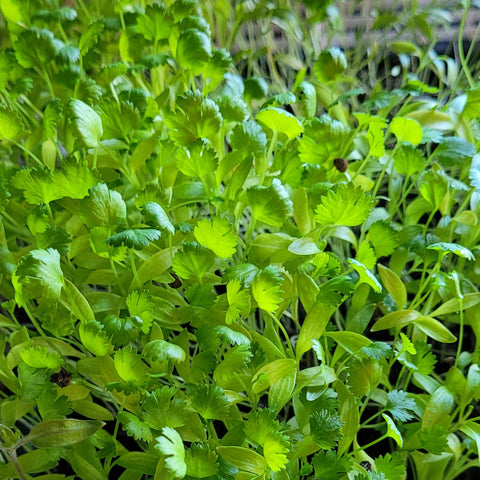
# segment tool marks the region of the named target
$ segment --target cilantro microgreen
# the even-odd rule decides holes
[[[480,441],[477,405],[480,398],[479,327],[480,155],[478,59],[465,37],[453,39],[458,48],[444,48],[441,32],[451,31],[448,14],[425,1],[421,11],[386,11],[380,0],[372,0],[372,32],[349,19],[352,10],[329,0],[238,2],[207,0],[130,1],[2,0],[0,30],[0,478],[164,479],[247,480],[400,480],[404,478],[473,478]],[[465,36],[473,7],[469,2],[454,2],[449,11]]]

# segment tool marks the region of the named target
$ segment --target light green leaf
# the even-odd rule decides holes
[[[279,180],[275,178],[272,183],[272,187],[258,186],[250,187],[247,191],[247,196],[252,209],[253,216],[258,220],[272,226],[281,226],[293,212],[293,204],[285,188]]]
[[[47,347],[36,346],[31,347],[20,350],[20,357],[25,363],[31,367],[36,368],[46,368],[54,370],[58,369],[63,363],[63,359],[61,355],[56,351],[48,351]]]
[[[35,425],[30,432],[26,439],[38,448],[45,447],[61,447],[74,444],[89,438],[105,424],[102,421],[94,420],[60,419],[58,420],[48,420]]]
[[[465,294],[463,299],[460,304],[460,299],[456,298],[452,298],[448,300],[430,314],[433,317],[459,312],[462,306],[464,310],[465,310],[477,305],[480,301],[480,293],[477,292],[473,293],[469,293]]]
[[[380,264],[378,264],[378,270],[383,284],[394,300],[397,305],[398,309],[401,310],[405,307],[407,300],[407,291],[405,285],[395,272]]]
[[[218,457],[216,453],[210,450],[209,444],[192,444],[191,448],[186,451],[185,460],[187,467],[187,475],[196,478],[210,478],[215,477],[218,471]]]
[[[144,216],[146,221],[150,226],[163,232],[167,232],[172,235],[176,234],[175,233],[175,228],[164,209],[156,202],[148,202],[142,206],[142,213]]]
[[[261,127],[253,120],[247,120],[246,122],[236,125],[233,129],[230,138],[230,142],[232,149],[241,151],[247,153],[252,153],[256,156],[262,155],[266,150],[267,138]]]
[[[184,279],[196,278],[201,279],[214,263],[215,259],[213,252],[195,242],[185,242],[180,250],[178,250],[173,259],[172,268],[178,276]]]
[[[10,108],[0,105],[0,140],[7,141],[14,140],[23,133],[25,128],[22,120],[19,114],[14,110]]]
[[[276,267],[270,265],[258,272],[255,276],[252,283],[252,293],[259,307],[269,312],[274,312],[283,300],[281,286],[283,283],[283,279],[281,273]]]
[[[330,190],[327,195],[321,198],[321,203],[315,208],[317,222],[321,224],[332,225],[355,226],[361,224],[367,217],[373,206],[373,201],[370,197],[366,195],[360,187],[356,187],[351,183],[348,184],[342,183],[334,190]]]
[[[423,198],[436,210],[438,210],[445,195],[447,195],[449,188],[448,182],[445,176],[437,172],[430,170],[423,175],[421,179],[421,184],[419,190]]]
[[[382,413],[382,416],[387,424],[387,431],[386,436],[394,439],[398,446],[401,448],[403,447],[403,439],[401,435],[393,420],[390,416],[387,415]]]
[[[207,138],[215,134],[219,131],[222,122],[222,118],[218,107],[213,100],[205,98],[199,90],[192,92],[187,92],[182,96],[177,98],[175,104],[175,112],[170,113],[165,119],[166,124],[170,130],[169,134],[171,139],[176,143],[180,145],[186,146],[198,139]]]
[[[23,257],[17,265],[12,275],[12,282],[15,289],[15,295],[17,303],[21,304],[28,299],[43,299],[46,301],[55,301],[59,299],[64,282],[63,273],[60,267],[60,255],[58,251],[50,248],[44,250],[32,250]]]
[[[258,475],[263,475],[268,465],[264,457],[252,450],[247,448],[235,446],[217,446],[217,452],[227,461],[239,469],[239,470],[249,472]]]
[[[89,106],[80,100],[75,99],[70,101],[68,107],[75,127],[78,135],[86,147],[91,148],[97,148],[100,144],[103,133],[102,121],[100,115]]]
[[[277,472],[285,468],[288,462],[287,455],[289,451],[288,445],[282,438],[278,438],[278,436],[270,433],[266,436],[265,441],[263,447],[263,453],[266,461],[269,467],[275,472]]]
[[[250,311],[250,296],[248,290],[242,290],[240,281],[236,279],[227,283],[226,291],[228,303],[229,306],[226,313],[225,321],[228,325],[235,322],[242,318],[247,318]]]
[[[217,159],[215,151],[210,147],[201,139],[192,143],[186,148],[178,149],[176,154],[177,158],[177,167],[184,175],[201,178],[209,173],[214,172],[217,166]]]
[[[444,242],[436,243],[427,246],[427,249],[431,249],[434,250],[439,251],[443,257],[449,253],[453,253],[458,256],[464,258],[468,260],[475,260],[475,255],[468,249],[460,244]]]
[[[155,446],[161,453],[167,457],[165,461],[167,469],[171,472],[178,478],[182,478],[186,475],[187,467],[185,460],[185,451],[182,439],[175,429],[168,427],[162,427],[162,436],[156,438],[157,442]]]
[[[149,333],[153,320],[153,316],[154,304],[151,297],[148,293],[148,291],[138,291],[137,290],[130,292],[125,301],[127,307],[129,311],[130,316],[133,317],[139,326],[141,331],[146,334]]]
[[[127,212],[125,203],[120,193],[108,189],[107,184],[99,184],[89,189],[89,197],[82,199],[80,213],[81,217],[90,228],[95,227],[114,227],[125,220]]]
[[[182,67],[191,69],[198,73],[206,62],[208,62],[212,55],[211,40],[207,34],[197,29],[190,28],[181,33],[178,39],[176,54],[177,61]]]
[[[422,419],[422,428],[431,428],[435,425],[446,426],[450,426],[450,419],[449,415],[456,403],[454,395],[449,391],[447,387],[442,385],[434,391],[432,395],[429,397]]]
[[[374,252],[372,248],[367,241],[363,241],[360,245],[357,250],[356,256],[356,260],[363,264],[369,270],[374,268],[376,264],[376,257]]]
[[[232,232],[232,226],[225,218],[215,217],[211,220],[207,219],[203,219],[198,222],[194,230],[194,236],[199,243],[213,251],[216,255],[222,258],[229,258],[236,252],[237,238]]]
[[[390,130],[397,138],[397,142],[408,142],[413,145],[417,145],[421,142],[423,134],[422,128],[420,124],[415,120],[409,118],[401,117],[395,117],[390,124]]]
[[[357,260],[349,258],[348,260],[349,264],[359,275],[358,285],[359,284],[365,283],[370,285],[375,292],[380,293],[382,289],[381,285],[378,281],[373,273],[364,265]]]
[[[368,234],[368,237],[372,244],[375,250],[375,254],[377,258],[391,255],[395,250],[398,245],[398,235],[396,230],[386,221],[377,221],[370,226]]]
[[[174,362],[181,362],[185,360],[186,356],[185,351],[179,346],[168,342],[164,340],[152,340],[146,344],[143,348],[142,353],[148,360],[153,361],[157,361],[161,362],[166,360],[170,360]]]
[[[368,126],[367,134],[367,138],[370,148],[370,154],[377,157],[381,157],[385,155],[385,148],[384,144],[385,140],[384,135],[384,130],[387,125],[386,121],[382,118],[364,113],[355,113],[354,116],[358,120],[360,129],[361,127]]]
[[[456,342],[457,338],[441,323],[437,320],[429,316],[418,316],[414,321],[415,326],[417,327],[427,335],[435,340],[445,343],[451,343]]]
[[[101,323],[95,320],[93,320],[86,323],[84,322],[80,323],[79,330],[79,336],[82,343],[90,352],[99,357],[104,356],[113,351],[113,346],[103,331],[104,327]]]
[[[392,312],[380,318],[373,326],[371,330],[376,331],[393,328],[401,327],[413,321],[421,315],[419,311],[413,310],[399,310],[401,311]]]
[[[147,368],[140,355],[134,351],[132,347],[126,347],[116,351],[114,358],[115,368],[122,379],[128,383],[139,386],[143,385],[146,381],[146,374]]]
[[[256,119],[262,124],[273,131],[277,133],[286,135],[291,140],[300,135],[304,130],[302,125],[296,117],[290,113],[277,107],[269,107],[258,112]]]
[[[223,340],[231,345],[236,345],[251,344],[250,340],[247,336],[242,333],[232,329],[226,326],[222,325],[215,327],[215,331]]]

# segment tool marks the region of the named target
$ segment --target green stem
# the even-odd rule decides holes
[[[262,165],[261,164],[260,178],[259,185],[263,185],[264,183],[271,157],[276,146],[278,135],[277,131],[273,131],[272,137],[269,146],[268,150],[264,159],[264,161]]]
[[[16,450],[12,448],[13,449],[8,449],[8,452],[13,465],[18,474],[20,480],[29,480],[29,478],[25,472],[23,468],[19,462],[16,452]]]
[[[132,250],[130,250],[129,253],[130,262],[134,278],[139,289],[143,288],[142,287],[142,283],[139,276],[138,271],[136,267],[134,256]]]
[[[285,328],[278,318],[273,313],[269,312],[267,312],[268,314],[274,321],[282,332],[288,345],[288,350],[290,350],[292,357],[295,358],[294,351],[288,334]]]
[[[38,165],[43,167],[44,165],[42,161],[32,152],[30,150],[20,143],[15,141],[16,140],[10,140],[13,144],[19,148],[34,160]]]

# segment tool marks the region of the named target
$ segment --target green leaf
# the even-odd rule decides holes
[[[407,291],[405,285],[395,272],[380,264],[378,264],[378,271],[383,284],[394,300],[399,310],[401,310],[405,307],[407,300]]]
[[[177,251],[173,259],[173,263],[172,264],[174,272],[181,278],[186,279],[196,278],[201,280],[214,263],[215,259],[213,252],[195,242],[185,242],[182,247],[182,249]]]
[[[89,438],[105,424],[102,421],[94,420],[58,419],[60,420],[49,420],[41,422],[33,427],[26,439],[38,448],[45,447],[59,447],[71,445],[80,442]]]
[[[81,199],[87,196],[89,189],[98,183],[98,179],[86,164],[78,163],[74,160],[70,160],[63,163],[60,169],[52,172],[47,168],[38,168],[19,170],[12,179],[12,185],[23,191],[25,198],[28,203],[36,205],[46,203],[66,197],[77,199]]]
[[[161,231],[154,229],[145,228],[141,229],[128,229],[107,238],[104,243],[116,247],[126,246],[128,248],[132,248],[137,250],[141,250],[145,247],[149,245],[151,241],[156,241],[161,235]]]
[[[127,431],[127,434],[135,438],[135,440],[140,440],[146,442],[150,442],[154,439],[150,428],[135,415],[125,411],[120,411],[117,416],[119,422],[121,422],[123,430]]]
[[[217,446],[217,452],[227,461],[239,469],[239,470],[249,472],[258,475],[263,475],[267,467],[267,464],[265,458],[252,450],[247,448],[235,446]]]
[[[456,342],[457,338],[441,323],[437,320],[429,316],[418,316],[414,321],[415,326],[417,327],[427,335],[435,340],[445,343],[452,343]]]
[[[361,349],[364,354],[368,357],[378,360],[391,357],[392,353],[393,353],[392,348],[388,343],[382,342],[373,342],[368,346],[362,347]]]
[[[360,245],[357,250],[356,256],[356,260],[363,264],[367,269],[372,269],[375,267],[377,259],[374,252],[372,248],[367,241],[363,241]]]
[[[401,390],[393,390],[387,393],[387,401],[386,408],[392,415],[395,420],[402,422],[406,422],[414,418],[410,412],[414,412],[417,410],[417,406],[415,400],[409,396],[408,392]]]
[[[164,340],[152,340],[146,344],[143,348],[142,353],[145,357],[147,359],[151,361],[157,361],[161,362],[166,360],[170,360],[174,362],[181,362],[185,360],[186,354],[184,350],[179,346],[168,342]]]
[[[380,456],[375,459],[375,465],[378,472],[383,473],[388,480],[403,480],[406,476],[406,462],[402,455],[395,451],[393,455],[387,453],[383,456]]]
[[[314,63],[313,68],[315,74],[318,80],[323,83],[331,82],[335,80],[343,74],[347,67],[347,59],[343,51],[336,47],[334,47],[320,53],[317,59]]]
[[[215,327],[215,331],[223,340],[231,345],[238,345],[251,344],[250,340],[247,336],[242,333],[232,329],[226,326],[222,325]]]
[[[366,195],[360,187],[356,187],[351,183],[348,184],[342,183],[334,190],[330,190],[326,196],[322,196],[321,202],[316,208],[315,213],[317,222],[321,224],[334,225],[355,226],[361,224],[368,216],[373,206],[373,201],[370,197]]]
[[[273,107],[269,107],[258,112],[256,119],[262,124],[276,133],[286,135],[289,140],[291,140],[299,136],[304,130],[302,125],[298,119],[295,116],[288,112],[279,108]]]
[[[368,358],[364,359],[354,360],[349,366],[347,370],[348,372],[347,383],[350,390],[353,394],[359,397],[366,395],[374,390],[380,381],[382,373],[382,368],[378,362],[372,358]]]
[[[396,249],[398,245],[398,236],[397,232],[388,222],[382,221],[377,221],[370,226],[368,234],[368,237],[372,244],[375,250],[375,254],[377,258],[391,255]]]
[[[102,119],[98,113],[89,106],[80,100],[74,99],[69,102],[68,106],[72,120],[78,135],[86,147],[91,148],[97,148],[100,144],[103,133]]]
[[[35,27],[31,27],[21,31],[14,45],[16,58],[19,64],[25,68],[33,68],[46,65],[53,60],[59,47],[62,43],[55,39],[53,33],[46,28],[40,29]]]
[[[114,358],[115,368],[121,378],[125,381],[134,385],[141,386],[146,382],[146,376],[147,368],[140,355],[134,351],[132,347],[126,347],[116,351]]]
[[[314,340],[318,340],[325,331],[327,325],[330,318],[337,309],[338,305],[337,303],[328,303],[325,298],[319,297],[313,306],[308,312],[300,331],[297,342],[296,351],[296,356],[299,360],[303,354],[312,348]]]
[[[156,202],[148,202],[142,206],[142,213],[144,216],[147,224],[154,228],[170,234],[171,235],[175,235],[175,228],[164,209]]]
[[[208,385],[187,385],[187,393],[189,396],[192,407],[206,420],[222,420],[228,413],[229,401],[222,388],[212,384]]]
[[[343,425],[340,416],[325,409],[322,410],[313,412],[313,413],[309,420],[310,428],[310,435],[315,442],[323,449],[327,450],[335,447],[337,443],[342,437],[341,429]]]
[[[20,357],[25,363],[31,367],[36,368],[46,368],[56,370],[63,364],[63,359],[61,355],[56,351],[48,351],[47,347],[36,346],[31,347],[20,350]]]
[[[219,467],[217,454],[210,450],[209,444],[192,444],[190,449],[186,450],[185,461],[187,468],[187,475],[196,478],[211,478],[217,475]]]
[[[125,301],[127,307],[131,316],[135,318],[137,324],[142,332],[146,334],[149,333],[153,320],[153,316],[154,304],[151,297],[147,291],[131,291]]]
[[[319,478],[326,478],[330,480],[339,480],[344,477],[347,473],[351,471],[352,460],[347,457],[339,456],[335,450],[329,450],[327,451],[318,452],[313,458],[311,463],[315,469],[315,476]]]
[[[82,200],[80,214],[82,218],[88,227],[114,227],[126,220],[127,211],[125,203],[120,193],[108,189],[107,185],[102,183],[90,188],[88,197]]]
[[[382,289],[381,285],[375,276],[366,266],[354,259],[349,258],[348,261],[350,266],[358,273],[359,277],[358,284],[365,283],[372,287],[375,292],[380,293]]]
[[[20,116],[17,111],[5,106],[0,105],[0,140],[7,141],[14,140],[18,137],[23,133],[25,128],[22,120]]]
[[[464,139],[459,137],[444,137],[434,152],[435,156],[442,161],[442,165],[448,164],[449,165],[457,165],[474,156],[475,154],[475,147]]]
[[[190,28],[181,33],[178,39],[176,54],[177,62],[185,68],[192,69],[195,73],[200,72],[204,64],[209,61],[212,55],[212,51],[210,38],[206,33],[196,29]]]
[[[422,428],[431,428],[435,425],[444,426],[448,428],[450,425],[450,420],[449,415],[455,405],[455,399],[452,393],[448,390],[446,386],[439,386],[429,398],[422,418]]]
[[[187,470],[187,466],[185,462],[185,451],[182,439],[175,429],[168,427],[164,427],[162,430],[162,436],[156,438],[157,442],[155,446],[161,453],[167,457],[165,461],[167,469],[177,477],[182,479],[186,474]]]
[[[414,146],[418,145],[422,139],[423,133],[421,125],[415,120],[409,118],[401,117],[395,117],[390,124],[390,131],[396,136],[399,143],[404,142],[408,142]]]
[[[155,45],[160,40],[169,38],[173,24],[173,19],[167,9],[163,6],[156,4],[152,5],[148,5],[144,14],[137,17],[136,31],[144,36],[148,40],[153,41]]]
[[[466,293],[460,305],[460,299],[455,297],[448,300],[430,314],[433,318],[440,315],[445,315],[456,312],[460,311],[461,307],[465,310],[471,308],[479,303],[480,303],[480,293],[477,292],[473,293]]]
[[[218,107],[213,100],[206,99],[199,90],[192,92],[187,92],[182,96],[177,98],[175,104],[176,110],[165,117],[165,122],[170,130],[169,134],[171,139],[180,145],[186,146],[198,139],[207,138],[218,132],[222,123],[222,119]]]
[[[366,126],[368,127],[367,134],[367,138],[370,148],[369,152],[370,154],[379,158],[385,155],[385,147],[384,145],[385,141],[383,129],[388,125],[384,119],[376,116],[363,113],[355,113],[354,116],[358,120],[360,128]]]
[[[269,312],[274,312],[283,300],[283,292],[280,287],[283,283],[283,279],[280,271],[274,266],[271,265],[259,271],[255,276],[252,283],[252,293],[259,307]]]
[[[113,351],[113,347],[109,340],[103,331],[104,327],[101,323],[95,320],[93,320],[86,323],[82,322],[79,327],[79,336],[82,343],[90,352],[99,357],[106,355],[112,351]]]
[[[50,248],[46,250],[32,250],[23,257],[17,265],[12,275],[12,282],[16,291],[15,295],[17,303],[22,304],[29,299],[41,299],[49,302],[58,300],[64,283],[63,273],[60,267],[60,253]]]
[[[196,140],[186,148],[177,150],[177,167],[184,175],[201,178],[210,173],[214,172],[217,166],[217,159],[215,151],[205,142],[202,140]]]
[[[278,435],[268,434],[265,439],[263,447],[263,454],[267,463],[271,470],[277,472],[285,468],[288,462],[287,455],[289,453],[288,442],[285,441],[283,437]]]
[[[279,180],[275,178],[272,183],[272,187],[258,186],[250,187],[247,191],[247,196],[252,209],[253,216],[258,220],[272,226],[280,226],[292,215],[293,209],[293,204],[285,188]]]
[[[350,128],[346,126],[338,120],[333,120],[327,115],[322,115],[319,119],[315,118],[305,125],[305,131],[302,137],[299,141],[299,157],[302,163],[325,165],[329,169],[328,163],[338,157],[338,152],[343,151],[347,148],[351,138],[351,133]]]
[[[236,322],[242,317],[247,318],[250,311],[250,296],[248,290],[241,290],[241,283],[237,280],[233,280],[228,283],[226,288],[227,292],[227,300],[229,306],[226,313],[225,322],[229,324]]]
[[[454,243],[440,242],[441,243],[436,243],[428,245],[427,249],[435,250],[441,252],[442,257],[447,255],[449,253],[453,253],[458,256],[464,258],[468,260],[475,260],[475,256],[470,250],[463,246],[459,244]]]
[[[391,417],[387,415],[382,413],[382,417],[383,417],[387,425],[387,429],[386,436],[394,439],[398,446],[401,448],[403,447],[403,439],[400,432],[399,431]]]
[[[267,144],[267,138],[261,127],[253,120],[247,120],[246,122],[236,125],[233,129],[230,138],[230,142],[232,149],[241,151],[247,153],[251,153],[257,157],[265,153]]]
[[[422,196],[430,205],[433,209],[438,210],[443,199],[449,190],[448,182],[445,176],[430,170],[421,177],[421,184],[419,190]]]
[[[226,218],[215,217],[211,220],[207,219],[203,219],[198,222],[194,230],[194,236],[199,243],[213,251],[216,255],[222,258],[230,258],[236,251],[237,240],[236,236],[232,233],[232,227]]]
[[[414,174],[423,170],[426,166],[427,160],[419,149],[409,145],[402,145],[398,150],[394,158],[394,165],[397,172],[406,176],[410,176]]]
[[[448,450],[448,446],[447,431],[445,427],[435,424],[428,428],[422,428],[418,433],[418,437],[422,445],[422,448],[424,448],[430,453],[436,455],[440,455]]]

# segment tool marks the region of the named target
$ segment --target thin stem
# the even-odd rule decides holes
[[[29,478],[25,472],[18,459],[16,452],[16,450],[12,448],[13,449],[8,449],[8,452],[13,465],[19,476],[19,480],[29,480]]]
[[[282,332],[286,340],[288,345],[288,349],[290,350],[293,357],[294,357],[294,353],[290,338],[285,328],[278,318],[273,313],[269,312],[267,312],[268,314],[274,321]]]
[[[142,287],[142,283],[139,276],[138,271],[136,267],[134,256],[132,250],[130,250],[129,253],[130,262],[134,278],[139,289],[143,288]]]

